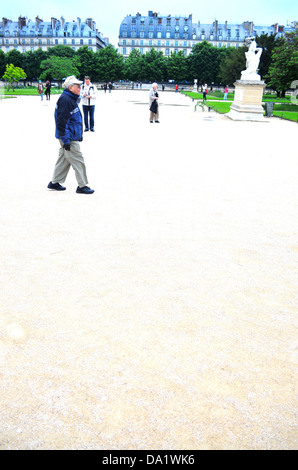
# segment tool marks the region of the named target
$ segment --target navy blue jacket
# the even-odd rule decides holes
[[[80,110],[78,106],[81,98],[73,93],[69,89],[65,89],[62,93],[57,102],[55,110],[55,120],[56,126],[55,137],[62,140],[63,144],[68,144],[72,141],[77,141],[82,140],[83,129],[82,120],[82,115]]]

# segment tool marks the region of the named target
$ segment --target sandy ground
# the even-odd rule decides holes
[[[58,152],[53,115],[56,97],[42,103],[38,97],[25,97],[1,101],[0,243],[0,361],[1,383],[0,406],[0,449],[297,449],[297,386],[298,183],[297,124],[271,118],[267,123],[235,122],[212,112],[195,112],[192,101],[176,93],[161,93],[160,124],[148,124],[148,91],[116,91],[109,94],[100,93],[95,111],[96,133],[85,133],[82,145],[90,185],[96,192],[91,196],[75,194],[77,184],[72,169],[66,181],[67,190],[63,193],[47,190]]]

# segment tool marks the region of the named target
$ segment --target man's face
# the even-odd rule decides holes
[[[80,95],[80,85],[74,84],[75,85],[71,85],[69,88],[71,92],[77,95]]]
[[[85,84],[88,86],[90,83],[90,79],[85,79]]]

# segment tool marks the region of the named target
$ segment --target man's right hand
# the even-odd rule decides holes
[[[70,144],[64,144],[63,148],[68,151],[70,151]]]

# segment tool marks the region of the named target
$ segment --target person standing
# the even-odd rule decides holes
[[[150,118],[150,123],[153,123],[155,120],[155,123],[159,123],[159,109],[158,100],[159,96],[157,91],[158,87],[157,83],[153,82],[151,90],[150,88],[149,96],[149,100]]]
[[[80,96],[80,89],[82,81],[77,80],[75,76],[68,76],[63,84],[64,90],[57,102],[55,110],[55,123],[56,125],[55,136],[59,141],[60,145],[59,154],[54,170],[53,177],[47,187],[53,190],[62,191],[67,189],[59,183],[65,182],[71,165],[74,170],[78,185],[76,192],[83,194],[91,194],[95,191],[87,186],[88,182],[87,177],[86,168],[83,156],[80,150],[80,143],[82,140],[83,130],[82,115],[79,108]]]
[[[37,90],[41,98],[41,101],[43,101],[43,94],[44,86],[41,81],[41,80],[38,81]]]
[[[81,88],[82,104],[84,116],[85,132],[89,131],[89,129],[94,133],[94,120],[95,104],[97,91],[96,86],[92,84],[89,76],[85,76],[85,82]]]
[[[206,96],[208,92],[208,88],[206,83],[203,87],[203,100],[206,100]]]
[[[47,100],[50,100],[51,86],[50,82],[48,81],[46,81],[45,90],[45,95]]]
[[[227,100],[228,93],[228,89],[227,86],[225,86],[224,91],[224,100]]]

